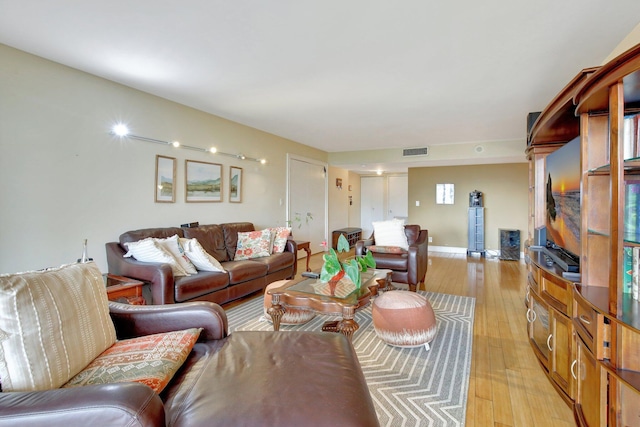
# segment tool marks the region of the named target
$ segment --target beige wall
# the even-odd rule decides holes
[[[327,162],[327,153],[96,77],[5,46],[0,44],[0,183],[0,239],[0,273],[37,269],[75,261],[81,255],[83,238],[87,238],[89,254],[103,271],[107,271],[104,243],[116,240],[122,232],[139,228],[173,226],[198,220],[201,224],[247,220],[259,227],[286,224],[286,175],[286,154],[290,153]],[[186,159],[219,163],[223,164],[223,178],[227,179],[230,165],[242,167],[244,183],[243,203],[229,203],[226,184],[223,203],[184,203],[184,165]],[[268,159],[267,165],[145,142],[120,140],[108,133],[112,125],[119,120],[127,122],[134,134],[205,148],[215,145],[221,151]],[[155,158],[159,154],[177,158],[177,203],[154,203]],[[344,207],[340,220],[348,216]]]
[[[640,42],[640,24],[638,24],[621,42],[613,51],[601,64],[605,64],[627,50],[628,50]]]
[[[499,250],[499,228],[520,230],[521,246],[526,237],[527,228],[528,180],[528,165],[524,163],[508,164],[413,168],[409,169],[409,223],[416,223],[429,230],[429,234],[433,240],[429,246],[459,248],[468,248],[468,224],[467,220],[470,192],[477,190],[483,192],[485,212],[485,245],[487,250]],[[455,183],[455,203],[451,205],[436,205],[435,188],[437,183]],[[420,206],[416,208],[416,201],[420,201]]]

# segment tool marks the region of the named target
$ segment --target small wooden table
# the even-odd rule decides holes
[[[144,298],[142,295],[142,289],[144,282],[126,277],[109,274],[104,274],[103,276],[106,288],[108,299],[111,301],[124,302],[125,300],[128,304],[135,305],[145,305],[146,303]]]
[[[309,272],[311,271],[309,267],[309,261],[311,254],[310,246],[310,242],[308,241],[298,241],[296,240],[295,242],[297,246],[298,250],[304,250],[306,253],[306,271]]]
[[[341,320],[326,322],[322,330],[342,333],[351,340],[354,332],[360,327],[353,317],[356,311],[368,305],[372,296],[371,287],[376,285],[377,279],[381,279],[383,284],[390,279],[390,270],[370,270],[362,273],[362,286],[357,290],[352,282],[344,279],[339,282],[332,294],[327,284],[313,278],[300,281],[291,280],[282,286],[267,291],[272,299],[272,305],[267,311],[272,319],[274,330],[279,331],[280,321],[287,307],[313,311],[320,314],[338,315],[342,316]]]

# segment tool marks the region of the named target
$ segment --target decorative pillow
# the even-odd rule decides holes
[[[179,242],[179,236],[176,234],[171,237],[162,239],[156,237],[155,239],[165,250],[175,257],[177,261],[180,265],[185,271],[188,275],[193,274],[197,274],[197,270],[189,259],[185,254],[184,250]]]
[[[65,265],[48,270],[4,275],[0,275],[0,375],[3,391],[35,391],[59,388],[115,342],[116,338],[114,326],[109,315],[108,304],[103,277],[94,262]]]
[[[269,229],[272,234],[272,240],[273,240],[272,244],[271,253],[280,253],[284,252],[286,245],[287,240],[291,233],[291,227],[275,227]]]
[[[184,250],[186,255],[193,264],[197,270],[206,271],[216,271],[223,272],[225,271],[221,264],[203,248],[196,238],[188,239],[184,238],[180,238],[180,243]]]
[[[184,362],[191,351],[202,329],[197,327],[185,330],[150,335],[119,341],[102,353],[83,370],[64,384],[63,388],[100,384],[105,384],[127,382],[137,382],[147,385],[157,393],[161,392]]]
[[[400,220],[394,219],[395,220],[373,222],[374,234],[375,242],[376,246],[396,246],[404,249],[408,249],[408,244],[405,232],[404,231],[404,220]]]
[[[133,256],[136,260],[144,262],[166,263],[171,265],[174,277],[183,276],[187,276],[188,274],[180,265],[174,256],[172,255],[166,250],[153,238],[148,238],[135,242],[124,243],[128,250],[124,257],[129,257]]]
[[[379,253],[400,254],[407,253],[408,251],[398,246],[387,246],[373,245],[367,247],[368,250],[375,253]]]
[[[267,256],[271,255],[271,232],[268,228],[260,231],[238,232],[238,237],[236,253],[235,252],[234,260],[242,260]]]

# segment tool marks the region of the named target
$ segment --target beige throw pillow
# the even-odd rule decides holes
[[[71,264],[43,271],[0,275],[0,377],[3,392],[16,391],[33,391],[59,388],[115,342],[116,335],[109,313],[104,281],[101,273],[94,263]]]
[[[165,249],[153,238],[148,238],[135,242],[130,242],[124,243],[128,250],[124,257],[134,257],[137,261],[159,263],[166,263],[170,265],[173,272],[174,277],[185,276],[189,275],[179,263],[175,257]]]
[[[166,250],[175,257],[177,261],[180,265],[185,271],[188,275],[193,274],[197,274],[197,270],[189,259],[186,255],[184,249],[179,242],[179,236],[176,234],[171,237],[162,239],[156,238],[155,240]]]
[[[206,271],[223,272],[225,271],[221,264],[203,248],[196,238],[188,239],[184,238],[180,238],[180,243],[184,250],[186,255],[194,265],[197,270]]]

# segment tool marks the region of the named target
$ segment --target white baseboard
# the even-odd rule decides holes
[[[457,254],[467,254],[467,248],[459,247],[453,247],[437,246],[429,245],[428,249],[431,252],[454,253]],[[499,258],[501,253],[500,250],[486,250],[486,253],[491,255],[491,257]],[[524,252],[520,252],[520,259],[524,259]]]

